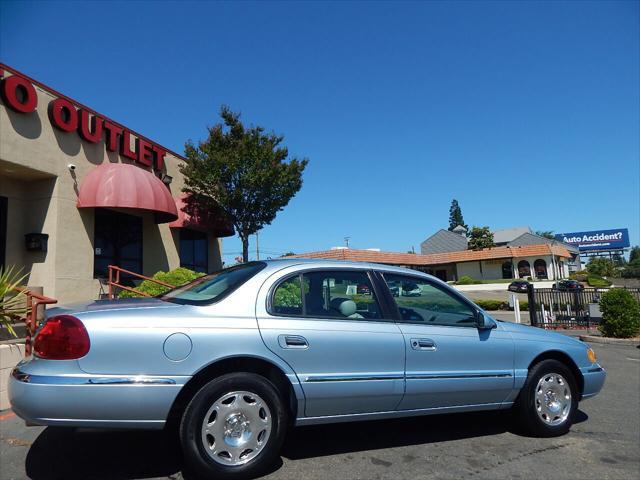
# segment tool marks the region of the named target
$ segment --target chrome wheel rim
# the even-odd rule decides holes
[[[539,418],[546,424],[552,426],[557,426],[563,424],[567,419],[571,411],[572,399],[571,389],[568,382],[562,375],[555,373],[544,374],[538,382],[534,394],[534,399],[536,411]]]
[[[271,413],[265,401],[259,396],[254,393],[246,391],[236,391],[225,394],[216,400],[209,409],[203,420],[201,432],[201,440],[206,451],[211,458],[218,463],[229,466],[243,465],[255,458],[262,450],[268,441],[272,428],[272,418]]]

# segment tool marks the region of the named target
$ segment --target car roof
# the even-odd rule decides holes
[[[292,266],[307,266],[316,268],[349,268],[370,269],[381,270],[389,272],[395,272],[403,274],[411,274],[425,276],[430,278],[434,277],[423,272],[403,267],[367,262],[362,262],[335,260],[296,258],[280,258],[278,259],[272,259],[261,261],[267,264],[267,268],[277,270]]]

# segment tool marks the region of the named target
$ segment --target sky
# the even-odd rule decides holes
[[[379,248],[386,251],[419,251],[420,242],[447,224],[451,199],[459,200],[466,223],[496,229],[527,225],[533,229],[563,232],[628,227],[632,244],[640,244],[640,3],[636,1],[568,2],[233,2],[0,2],[0,60],[181,154],[186,141],[204,139],[207,127],[218,123],[222,103],[241,113],[243,121],[283,134],[291,156],[309,159],[301,191],[260,234],[260,258],[327,249],[348,242],[352,248]],[[235,237],[223,240],[224,261],[230,264],[241,251],[241,242]],[[250,257],[255,258],[256,241],[252,237]]]

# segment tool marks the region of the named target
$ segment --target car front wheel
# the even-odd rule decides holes
[[[524,386],[514,407],[521,425],[527,433],[542,437],[550,437],[562,435],[569,431],[578,405],[578,392],[575,379],[568,367],[556,360],[551,359],[542,361],[531,368]]]
[[[278,391],[271,382],[259,375],[247,373],[233,373],[216,378],[205,385],[196,393],[183,414],[180,429],[180,438],[187,466],[203,477],[245,478],[259,475],[275,460],[283,440],[286,427],[286,413]]]

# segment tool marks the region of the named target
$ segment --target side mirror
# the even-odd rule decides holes
[[[497,328],[497,325],[494,320],[490,317],[484,314],[482,311],[478,310],[477,313],[476,322],[477,328],[481,330],[485,330]]]

